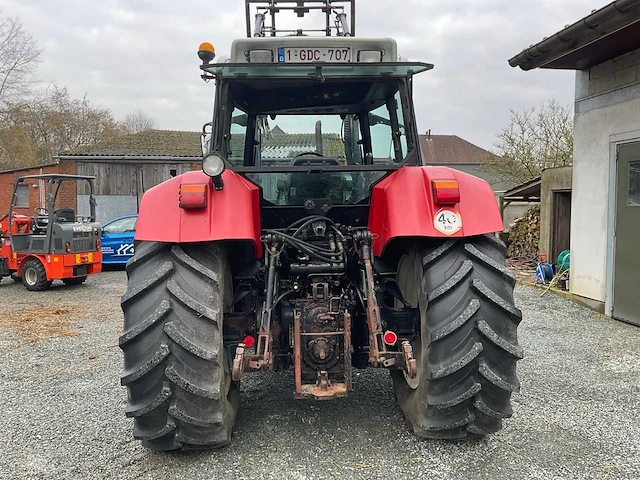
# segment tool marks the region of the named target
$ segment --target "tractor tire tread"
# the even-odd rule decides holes
[[[516,361],[523,358],[523,351],[517,340],[517,327],[522,318],[521,311],[515,307],[513,299],[514,277],[505,265],[505,250],[503,242],[489,234],[482,236],[426,242],[417,245],[423,268],[420,288],[426,300],[426,329],[429,341],[423,350],[427,358],[422,360],[426,373],[425,380],[415,391],[408,388],[400,375],[395,375],[396,394],[402,411],[411,429],[420,437],[452,439],[477,438],[502,429],[502,419],[512,416],[511,393],[519,391],[520,386],[516,376]]]
[[[121,301],[125,317],[125,328],[118,342],[124,353],[125,366],[121,381],[127,388],[129,393],[125,414],[134,420],[134,437],[142,441],[143,446],[157,451],[182,450],[221,447],[230,443],[233,425],[237,411],[237,387],[224,367],[222,328],[223,310],[223,282],[231,280],[225,272],[226,252],[223,246],[208,243],[176,245],[142,241],[137,243],[134,257],[127,262],[128,288]]]

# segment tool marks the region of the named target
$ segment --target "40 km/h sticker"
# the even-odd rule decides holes
[[[434,225],[435,229],[446,235],[452,235],[459,231],[462,227],[462,220],[459,213],[449,208],[442,208],[434,215]]]

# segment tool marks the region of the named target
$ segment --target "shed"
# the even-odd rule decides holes
[[[540,229],[539,252],[547,254],[549,260],[553,262],[561,252],[570,248],[572,166],[546,169],[542,172],[542,175],[515,187],[505,192],[501,199],[501,207],[503,211],[514,202],[521,202],[520,205],[525,205],[527,209],[536,204],[540,203]]]
[[[199,167],[202,156],[199,132],[148,130],[133,134],[120,136],[112,141],[75,149],[59,155],[56,160],[62,163],[73,163],[77,174],[95,176],[95,192],[97,204],[98,220],[104,221],[117,216],[132,213],[137,213],[139,204],[145,191],[170,178]],[[84,214],[83,209],[89,203],[84,200],[89,192],[83,187],[78,186],[78,200],[79,214]]]
[[[640,325],[640,295],[636,292],[640,281],[640,256],[637,251],[640,240],[640,0],[618,0],[612,2],[512,57],[509,62],[512,66],[527,70],[540,68],[576,70],[574,141],[571,200],[571,271],[570,288],[574,299],[611,316]]]

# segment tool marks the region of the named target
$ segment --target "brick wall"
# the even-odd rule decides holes
[[[34,174],[55,174],[59,173],[70,174],[76,174],[76,164],[72,161],[63,161],[58,164],[30,168],[18,169],[6,172],[0,173],[0,216],[8,212],[15,181],[16,177],[23,175]],[[34,207],[41,206],[41,196],[39,182],[36,178],[23,183],[29,186],[29,207],[16,207],[15,212],[22,214],[34,215]],[[77,183],[69,181],[63,183],[56,202],[56,206],[70,206],[77,210],[77,199],[76,197]],[[46,194],[47,184],[45,181],[43,186],[44,190],[45,205],[46,207]]]

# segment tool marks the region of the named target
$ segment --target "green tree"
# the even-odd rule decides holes
[[[39,163],[36,157],[36,147],[34,143],[23,126],[19,125],[16,125],[5,128],[0,128],[0,170],[15,168]]]
[[[494,145],[496,150],[486,159],[483,169],[493,173],[502,180],[516,184],[524,183],[540,175],[543,170],[549,168],[572,165],[573,159],[573,114],[570,108],[559,103],[553,99],[542,105],[540,109],[533,108],[520,112],[512,111],[509,123],[498,135]]]
[[[53,86],[42,95],[33,99],[8,105],[3,114],[0,122],[6,135],[11,138],[11,144],[18,142],[17,138],[28,138],[34,149],[36,164],[50,162],[53,157],[63,152],[77,147],[110,140],[127,132],[126,127],[114,119],[110,110],[91,105],[86,95],[81,99],[72,99],[66,89]],[[33,157],[25,154],[15,157],[3,141],[0,145],[0,161],[6,166],[25,166]]]

